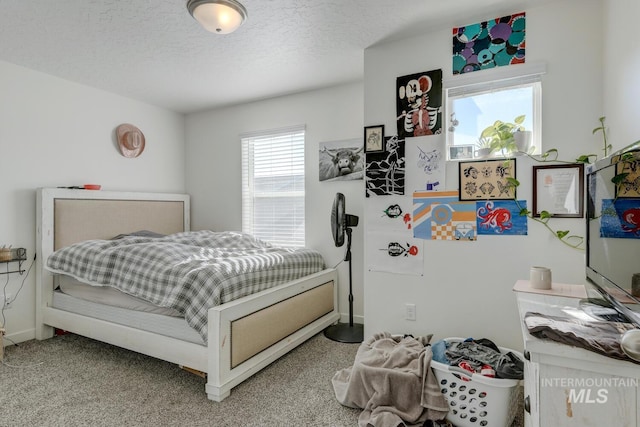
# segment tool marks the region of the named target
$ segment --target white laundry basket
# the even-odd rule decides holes
[[[516,401],[521,380],[491,378],[467,371],[461,368],[432,361],[431,367],[438,381],[441,391],[448,403],[450,409],[445,419],[458,427],[509,427],[515,417],[520,406]],[[503,347],[498,347],[502,353],[512,352],[523,360],[522,353]],[[448,343],[464,340],[461,338],[445,338]]]

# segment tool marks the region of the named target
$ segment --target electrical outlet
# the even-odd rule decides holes
[[[2,307],[5,309],[10,309],[12,306],[12,294],[8,293],[7,292],[4,296],[4,300],[2,302]]]
[[[416,305],[407,303],[406,305],[405,303],[405,319],[408,320],[415,321],[416,319]]]

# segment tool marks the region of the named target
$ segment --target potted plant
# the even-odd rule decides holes
[[[475,156],[482,158],[487,157],[491,154],[493,150],[492,143],[492,139],[484,137],[479,137],[476,143],[477,148],[475,152]]]
[[[508,155],[518,152],[528,152],[531,144],[531,132],[526,130],[522,124],[525,119],[525,115],[520,115],[515,118],[513,122],[505,122],[498,120],[483,130],[480,137],[490,139],[490,144],[493,151],[502,151],[504,155]]]

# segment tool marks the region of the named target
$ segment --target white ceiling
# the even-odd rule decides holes
[[[184,0],[0,0],[0,60],[8,62],[183,113],[192,112],[355,81],[363,79],[363,49],[378,43],[457,25],[463,25],[524,10],[527,5],[540,4],[539,0],[241,0],[248,12],[248,21],[231,35],[218,35],[207,32],[188,14]]]

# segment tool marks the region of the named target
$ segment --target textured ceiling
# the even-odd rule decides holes
[[[206,32],[189,14],[184,0],[0,0],[0,60],[136,99],[175,111],[186,113],[318,88],[363,79],[363,50],[377,43],[423,33],[435,28],[467,24],[469,19],[485,19],[521,11],[528,4],[540,4],[538,0],[241,0],[250,15],[246,23],[231,35],[218,35]]]

